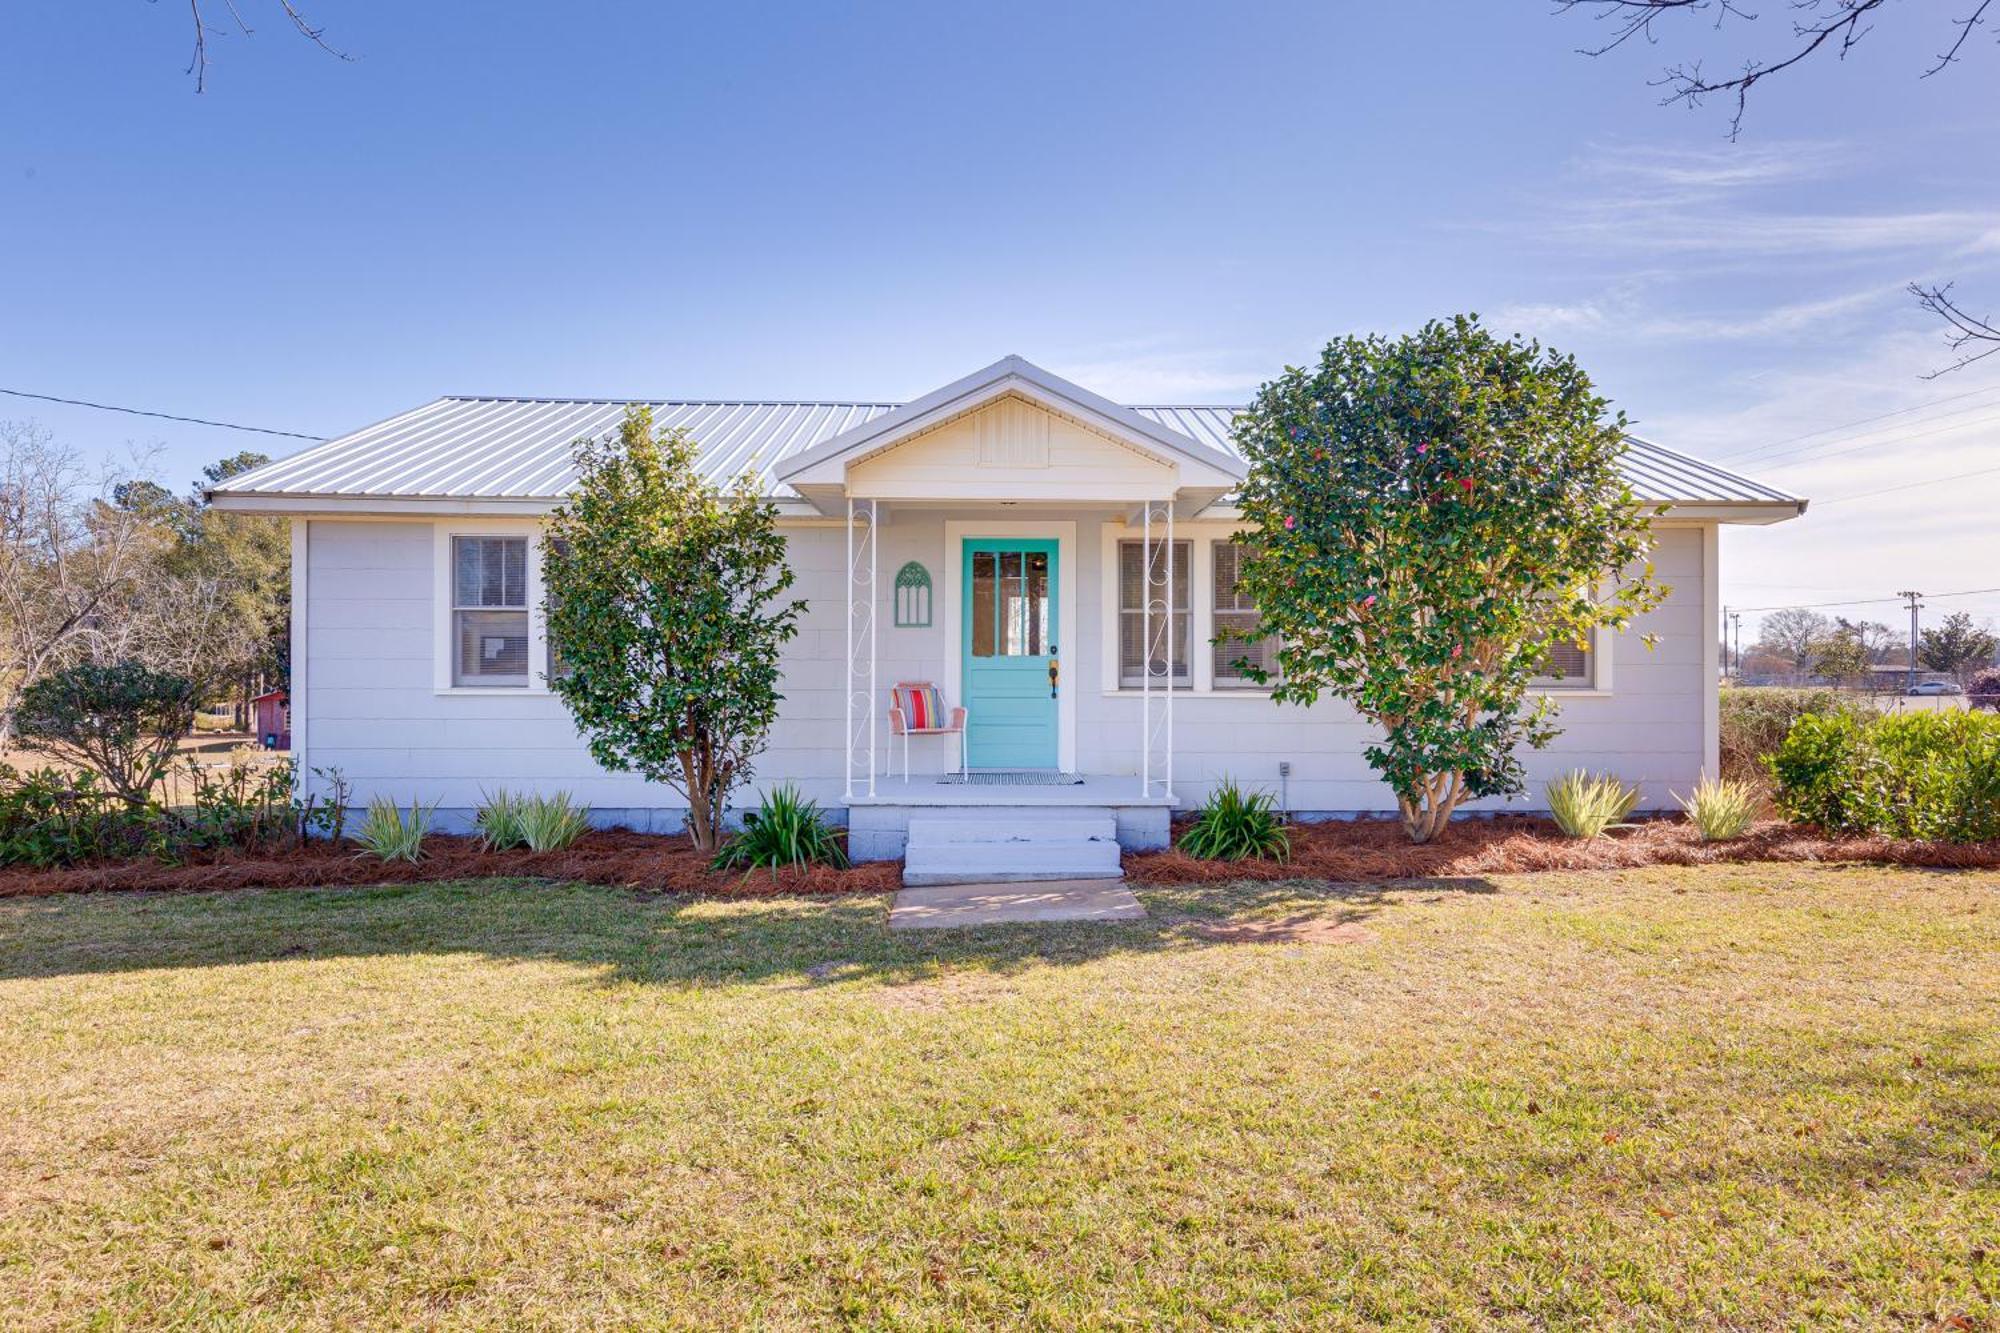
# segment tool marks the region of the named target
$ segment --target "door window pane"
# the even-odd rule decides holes
[[[973,551],[971,559],[970,634],[973,657],[1047,656],[1050,652],[1051,602],[1050,575],[1051,558],[1047,552]]]
[[[971,558],[972,580],[970,621],[972,653],[974,657],[993,657],[996,653],[997,602],[996,589],[997,567],[995,553],[975,550]]]

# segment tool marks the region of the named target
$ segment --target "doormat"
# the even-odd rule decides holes
[[[1079,775],[1045,771],[977,771],[968,775],[948,774],[940,778],[940,785],[1006,786],[1071,786],[1084,784],[1084,779]]]

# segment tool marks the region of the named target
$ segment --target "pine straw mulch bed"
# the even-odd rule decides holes
[[[62,869],[0,868],[0,898],[88,892],[315,888],[443,881],[501,877],[577,881],[645,891],[723,895],[816,894],[892,890],[899,885],[900,863],[881,861],[844,870],[821,867],[715,872],[686,837],[594,830],[563,852],[488,851],[474,838],[435,834],[424,841],[425,856],[419,863],[387,862],[357,852],[351,844],[313,843],[283,851],[226,853],[193,864],[165,865],[150,860],[106,862]]]
[[[1321,879],[1342,882],[1465,877],[1501,874],[1748,862],[1862,862],[1953,869],[2000,868],[2000,842],[1955,844],[1874,837],[1835,837],[1780,821],[1761,822],[1737,840],[1705,844],[1686,822],[1670,818],[1643,821],[1594,841],[1567,838],[1547,819],[1522,816],[1457,820],[1432,844],[1412,845],[1397,820],[1384,818],[1294,824],[1290,827],[1292,854],[1287,861],[1218,862],[1198,859],[1174,850],[1126,855],[1127,877],[1144,883],[1165,884],[1244,880]]]
[[[1393,818],[1292,825],[1292,855],[1288,861],[1205,862],[1173,850],[1125,856],[1127,877],[1141,883],[1166,884],[1245,880],[1319,879],[1352,882],[1741,862],[1861,862],[1958,869],[2000,868],[2000,842],[1961,845],[1871,837],[1832,837],[1777,821],[1761,822],[1742,838],[1706,844],[1681,820],[1653,819],[1590,842],[1565,837],[1546,819],[1509,816],[1455,822],[1431,845],[1413,845]],[[900,884],[900,862],[877,862],[840,870],[821,866],[745,873],[713,871],[686,838],[615,830],[591,832],[562,852],[486,851],[475,838],[433,834],[420,863],[385,863],[345,845],[318,843],[278,852],[229,852],[192,864],[173,866],[145,860],[108,862],[63,869],[0,868],[0,898],[91,892],[315,888],[498,878],[528,878],[589,883],[637,890],[730,896],[894,891]]]

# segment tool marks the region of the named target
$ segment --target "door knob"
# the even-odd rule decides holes
[[[1058,689],[1060,672],[1058,659],[1051,657],[1048,668],[1051,698],[1056,698]]]

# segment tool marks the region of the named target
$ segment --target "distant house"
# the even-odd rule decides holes
[[[1012,356],[911,402],[651,401],[657,423],[689,430],[714,478],[753,474],[778,503],[808,615],[785,660],[784,710],[756,774],[760,783],[795,782],[893,853],[907,810],[936,804],[1087,805],[1112,812],[1128,845],[1163,840],[1169,811],[1198,801],[1225,775],[1274,791],[1296,813],[1391,811],[1394,799],[1361,757],[1372,731],[1341,703],[1277,707],[1233,663],[1269,648],[1237,580],[1241,522],[1231,499],[1247,468],[1231,445],[1231,406],[1123,406]],[[571,441],[616,428],[625,400],[446,397],[226,481],[211,493],[217,507],[293,518],[292,738],[302,771],[338,766],[359,795],[442,802],[445,816],[465,820],[488,789],[569,789],[606,819],[652,829],[678,828],[683,808],[671,790],[597,767],[545,678],[550,656],[540,610],[540,522],[571,485]],[[1636,438],[1623,467],[1640,498],[1672,506],[1659,526],[1655,566],[1674,594],[1630,629],[1563,652],[1562,675],[1540,685],[1563,702],[1564,735],[1527,761],[1536,783],[1576,766],[1615,772],[1642,785],[1644,808],[1661,808],[1717,762],[1718,529],[1724,524],[1771,524],[1803,513],[1803,499]],[[900,681],[934,682],[946,706],[967,707],[970,781],[959,781],[956,741],[916,744],[911,779],[887,776],[889,692]]]

